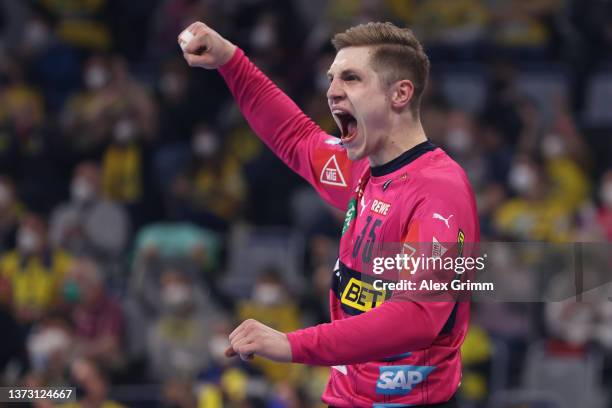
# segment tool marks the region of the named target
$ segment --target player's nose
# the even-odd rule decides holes
[[[333,104],[339,100],[341,100],[345,95],[344,91],[340,85],[338,80],[334,79],[331,82],[326,95],[328,100],[330,104]]]

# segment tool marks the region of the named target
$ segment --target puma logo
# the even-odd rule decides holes
[[[365,202],[363,195],[361,198],[360,205],[361,206],[360,217],[363,213],[363,212],[368,205],[370,201],[368,199],[368,202]]]
[[[441,214],[437,213],[433,213],[433,219],[437,219],[443,221],[447,227],[448,228],[450,228],[449,223],[450,218],[454,217],[452,213],[448,218],[444,218]]]

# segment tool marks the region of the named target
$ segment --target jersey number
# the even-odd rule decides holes
[[[372,253],[374,245],[376,241],[376,230],[382,223],[381,219],[376,219],[372,225],[367,236],[367,241],[366,241],[361,254],[363,263],[369,263],[372,257]],[[359,235],[356,239],[352,253],[352,257],[355,258],[358,256],[359,252],[369,226],[372,220],[372,216],[368,216],[366,220],[366,224]]]

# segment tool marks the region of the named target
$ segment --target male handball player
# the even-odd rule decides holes
[[[340,243],[339,258],[333,273],[330,295],[331,322],[284,334],[251,319],[240,324],[231,334],[227,356],[240,355],[244,360],[256,355],[276,361],[334,366],[322,400],[333,407],[353,407],[456,406],[455,395],[461,379],[460,347],[468,329],[469,303],[452,301],[437,302],[401,300],[402,291],[376,290],[372,283],[372,249],[381,243],[422,242],[479,242],[479,229],[474,195],[464,171],[441,149],[429,142],[422,127],[419,114],[420,100],[428,78],[429,60],[421,45],[410,30],[399,28],[390,23],[371,23],[356,26],[336,35],[332,41],[337,53],[328,73],[330,82],[327,99],[331,113],[341,131],[340,140],[327,134],[314,123],[247,58],[241,49],[200,21],[188,27],[178,38],[189,66],[217,69],[223,77],[252,129],[288,166],[307,180],[328,203],[347,212]]]

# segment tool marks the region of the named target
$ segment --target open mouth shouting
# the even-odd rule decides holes
[[[337,124],[341,131],[341,140],[343,144],[349,143],[355,139],[357,135],[357,121],[352,114],[347,111],[339,109],[333,109],[332,113]]]

